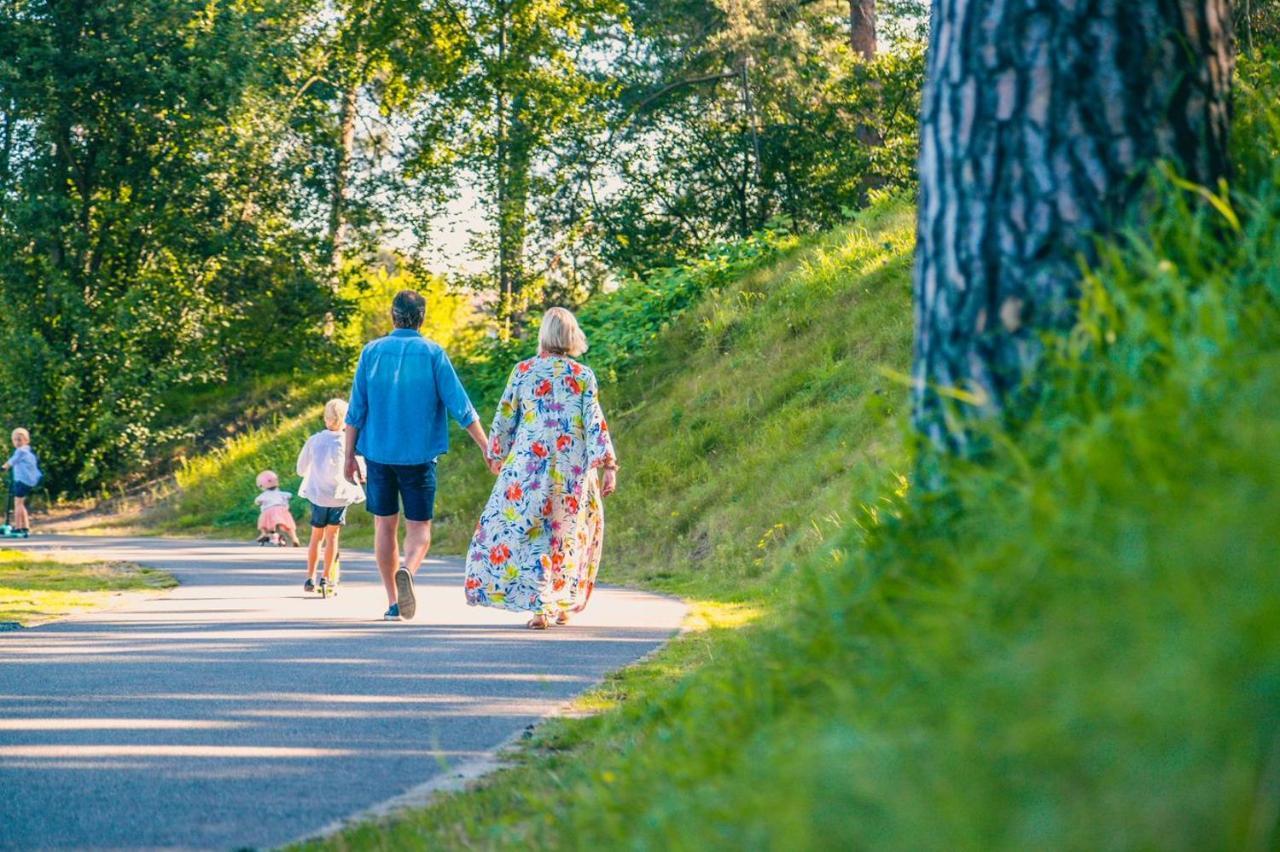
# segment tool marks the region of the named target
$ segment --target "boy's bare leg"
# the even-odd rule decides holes
[[[324,575],[327,583],[332,583],[334,579],[334,567],[337,557],[338,538],[341,527],[333,525],[323,528],[324,550]]]
[[[375,558],[385,589],[389,605],[396,603],[396,592],[394,580],[394,574],[399,564],[398,528],[399,524],[399,514],[387,516],[374,516],[375,536]]]
[[[431,545],[432,521],[406,521],[405,550],[405,567],[411,575],[415,574],[421,563],[428,553]]]
[[[15,526],[19,529],[25,529],[29,528],[29,519],[25,503],[25,498],[21,497],[15,497]]]
[[[308,543],[307,560],[307,579],[314,579],[319,558],[319,548],[323,534],[323,530],[315,527],[311,527],[311,535]]]

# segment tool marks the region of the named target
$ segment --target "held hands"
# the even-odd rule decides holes
[[[503,459],[498,457],[490,456],[486,451],[485,456],[486,464],[491,474],[496,476],[500,474],[503,464]]]

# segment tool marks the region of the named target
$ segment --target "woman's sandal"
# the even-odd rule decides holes
[[[570,617],[568,611],[560,611],[555,618],[555,624],[558,626],[564,626],[568,624]]]
[[[546,630],[550,626],[548,622],[547,617],[543,614],[538,614],[529,620],[526,625],[527,628],[533,630]]]

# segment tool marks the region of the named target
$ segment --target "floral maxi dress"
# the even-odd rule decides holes
[[[600,560],[604,526],[603,507],[595,468],[614,464],[614,449],[597,396],[597,381],[591,370],[571,359],[558,356],[540,356],[523,361],[514,368],[492,424],[490,453],[505,460],[468,550],[465,589],[467,603],[548,614],[582,611],[591,594]]]

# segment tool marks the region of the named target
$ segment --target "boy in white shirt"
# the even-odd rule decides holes
[[[14,532],[29,534],[29,515],[25,504],[25,500],[42,478],[36,455],[30,448],[30,436],[27,429],[19,427],[12,432],[11,438],[15,451],[3,465],[4,470],[13,470],[14,519]]]
[[[328,401],[324,408],[325,429],[311,436],[304,445],[297,459],[297,473],[304,478],[298,494],[311,502],[311,535],[308,547],[307,572],[304,590],[309,592],[317,589],[315,581],[320,545],[324,544],[324,573],[320,581],[321,588],[334,581],[333,572],[338,550],[340,529],[345,523],[346,508],[365,499],[363,488],[348,481],[344,475],[346,463],[343,427],[348,408],[346,400],[336,398]]]

